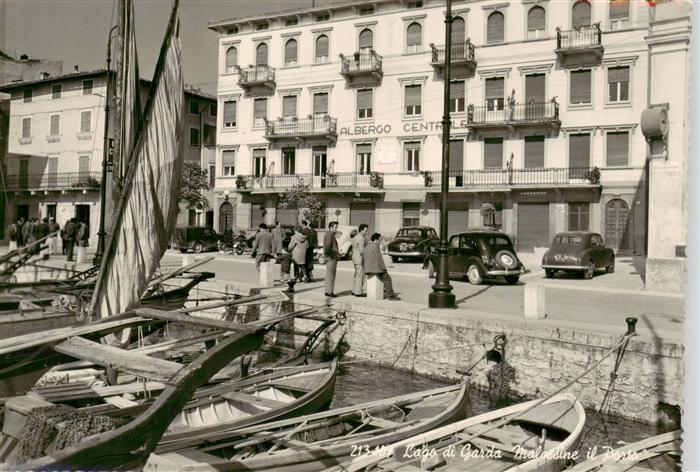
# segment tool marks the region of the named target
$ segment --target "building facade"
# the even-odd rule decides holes
[[[298,182],[307,184],[325,203],[326,218],[348,224],[364,223],[388,237],[404,224],[439,225],[441,138],[445,68],[445,1],[388,0],[347,3],[209,23],[209,28],[219,33],[219,109],[216,189],[218,197],[215,226],[220,230],[251,228],[262,222],[294,220],[297,214],[276,208],[280,192]],[[521,252],[547,246],[555,232],[567,230],[598,230],[619,253],[644,253],[646,229],[645,190],[646,143],[638,127],[640,115],[648,104],[648,7],[645,2],[524,0],[520,2],[481,1],[454,2],[450,62],[451,111],[449,233],[479,226],[496,226],[514,237]]]
[[[10,95],[8,150],[6,161],[5,190],[8,197],[6,212],[11,219],[53,217],[62,227],[68,219],[75,217],[87,224],[90,230],[90,245],[96,245],[100,211],[100,191],[104,145],[107,74],[105,69],[44,77],[38,80],[20,81],[0,86],[0,91]],[[214,146],[216,118],[210,111],[216,112],[216,100],[199,92],[190,90],[185,92],[185,162],[197,162],[207,170],[214,159]],[[181,208],[177,224],[187,225],[191,220],[204,225],[203,209],[199,211]],[[150,83],[142,80],[142,107],[145,103]],[[111,215],[111,205],[107,204],[107,212]],[[107,133],[113,134],[111,125]]]

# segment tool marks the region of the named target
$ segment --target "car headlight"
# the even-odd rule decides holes
[[[410,244],[406,244],[408,245],[406,246],[408,250],[412,250],[415,249],[416,245],[413,243],[408,243]]]
[[[542,260],[542,264],[545,264],[547,259],[548,259],[548,251],[544,253]]]

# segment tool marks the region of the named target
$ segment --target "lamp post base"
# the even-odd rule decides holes
[[[432,291],[429,295],[429,308],[456,308],[456,297],[452,292],[453,288],[449,282],[449,269],[448,265],[450,248],[445,244],[441,244],[437,249],[438,255],[438,264],[435,284],[432,285]]]
[[[456,297],[453,293],[447,292],[438,292],[434,291],[429,294],[429,308],[456,308]]]
[[[92,264],[95,266],[100,266],[101,264],[102,259],[102,255],[97,255],[97,254],[93,257],[92,262]]]

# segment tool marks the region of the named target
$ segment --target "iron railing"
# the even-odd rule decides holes
[[[362,189],[383,188],[383,176],[381,173],[373,172],[369,174],[362,174],[351,172],[346,172],[342,173],[329,173],[319,176],[312,174],[303,174],[255,176],[249,175],[237,177],[237,188],[240,190],[277,190],[282,191],[300,184],[307,185],[312,189]]]
[[[242,85],[257,83],[275,82],[275,68],[265,65],[257,65],[255,66],[250,66],[246,68],[241,68],[238,83]]]
[[[266,137],[283,137],[329,135],[337,135],[337,119],[325,115],[323,116],[315,117],[304,119],[282,119],[274,121],[266,121]]]
[[[54,173],[18,175],[14,175],[6,177],[5,182],[7,190],[11,191],[22,190],[55,190],[78,189],[99,189],[101,180],[101,172],[77,172],[75,173]]]
[[[341,55],[341,74],[348,74],[364,72],[382,72],[382,57],[374,51],[370,51],[368,52],[357,52],[350,56],[345,56]]]
[[[515,169],[503,169],[499,168],[474,170],[450,171],[450,188],[497,187],[523,186],[560,185],[583,184],[590,184],[595,185],[599,184],[599,176],[594,172],[594,168],[586,167],[572,167],[570,168],[537,168]],[[435,187],[439,189],[441,180],[441,171],[425,171],[424,176],[424,187]]]
[[[581,26],[568,31],[557,30],[557,50],[580,49],[602,46],[602,33],[599,23],[588,26]]]
[[[528,123],[549,122],[559,120],[559,105],[554,99],[548,102],[534,102],[522,104],[506,105],[501,108],[495,105],[475,107],[470,104],[467,109],[468,124],[507,124]]]
[[[466,41],[457,43],[451,43],[450,61],[451,63],[460,62],[470,62],[474,61],[475,53],[474,45],[473,45],[468,38]],[[431,44],[431,63],[445,63],[445,45],[438,45],[438,46]]]

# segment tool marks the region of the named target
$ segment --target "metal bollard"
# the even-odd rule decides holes
[[[524,292],[524,317],[532,319],[543,319],[546,317],[545,306],[545,286],[540,284],[526,284]]]

